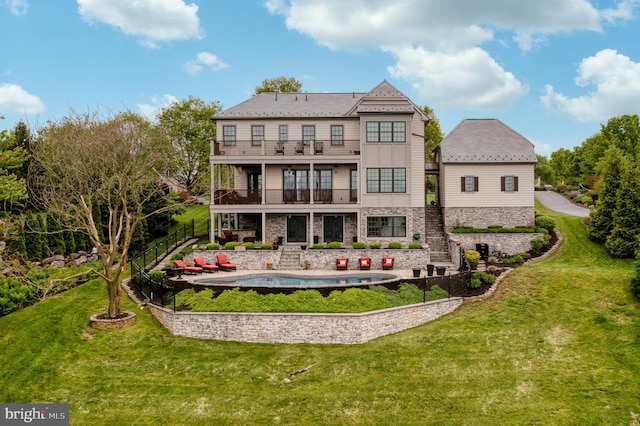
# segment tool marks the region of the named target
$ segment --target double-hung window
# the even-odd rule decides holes
[[[477,176],[467,175],[469,176],[461,176],[461,191],[467,193],[473,193],[479,191],[479,180]]]
[[[284,142],[286,142],[288,139],[288,125],[279,125],[279,141]]]
[[[367,168],[367,193],[406,193],[406,168]]]
[[[234,146],[236,143],[236,126],[223,126],[223,144],[226,146]]]
[[[504,192],[517,192],[518,190],[518,177],[516,176],[502,176],[501,179],[501,191]]]
[[[331,125],[331,145],[340,145],[340,146],[344,145],[344,126],[342,125]]]
[[[264,139],[264,126],[262,125],[253,125],[251,126],[252,136],[252,146],[261,146]]]
[[[366,140],[371,143],[376,142],[384,142],[382,143],[391,142],[402,143],[406,142],[406,122],[392,122],[367,122],[366,127]]]
[[[304,145],[309,145],[311,141],[315,140],[315,126],[311,125],[303,125],[302,128],[302,137]]]

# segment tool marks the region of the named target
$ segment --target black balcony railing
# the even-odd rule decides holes
[[[264,204],[310,204],[312,200],[311,197],[313,194],[313,203],[318,204],[348,204],[357,203],[357,191],[349,189],[282,189],[278,190],[265,190],[266,197]],[[262,204],[262,190],[216,190],[214,197],[214,205],[257,205]]]

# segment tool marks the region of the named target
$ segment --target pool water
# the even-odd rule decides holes
[[[208,278],[195,281],[196,284],[213,285],[225,285],[243,287],[299,287],[303,288],[314,287],[326,287],[352,285],[375,284],[397,279],[396,275],[375,273],[368,273],[366,274],[324,276],[308,276],[289,274],[257,274],[234,277],[222,278]]]

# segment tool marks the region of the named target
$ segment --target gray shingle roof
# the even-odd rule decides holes
[[[456,126],[443,140],[438,147],[443,163],[502,163],[506,162],[519,163],[537,163],[533,144],[527,139],[496,119],[465,119]]]
[[[213,119],[249,119],[272,118],[342,118],[360,113],[412,113],[417,110],[421,113],[413,103],[403,94],[385,80],[368,93],[357,92],[347,93],[278,93],[272,92],[258,94],[243,102],[219,113],[214,115]],[[370,99],[374,103],[367,103]],[[378,101],[389,101],[386,103]]]

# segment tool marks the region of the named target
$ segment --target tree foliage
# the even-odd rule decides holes
[[[301,82],[292,77],[287,78],[287,77],[282,76],[274,78],[262,80],[262,85],[255,88],[255,95],[262,93],[268,92],[287,93],[296,93],[301,91],[303,86]]]
[[[427,116],[428,120],[427,124],[425,126],[425,161],[433,161],[433,151],[438,144],[443,140],[443,135],[438,118],[437,118],[433,109],[426,105],[420,107],[423,113]]]
[[[549,184],[553,184],[555,180],[555,174],[553,168],[550,163],[546,156],[540,155],[536,155],[537,161],[536,165],[534,167],[534,174],[536,181],[539,181],[541,185]]]
[[[58,122],[50,122],[39,130],[37,139],[34,143],[33,158],[36,173],[29,175],[39,189],[39,200],[49,213],[58,217],[64,229],[81,230],[87,233],[102,263],[102,270],[98,273],[106,281],[109,300],[107,317],[115,317],[120,313],[121,285],[133,235],[137,226],[147,217],[159,211],[145,212],[144,207],[154,192],[147,191],[169,170],[171,147],[166,143],[167,139],[159,127],[154,127],[142,117],[129,112],[104,116],[97,112],[81,114],[74,113]],[[102,225],[93,215],[96,204],[100,206],[101,211],[106,220]],[[100,233],[100,225],[105,226]]]
[[[22,206],[22,204],[27,198],[27,191],[23,168],[28,158],[28,152],[23,147],[16,145],[16,136],[14,132],[10,134],[5,130],[0,131],[0,201],[3,211],[9,212],[17,206]]]
[[[223,109],[218,101],[207,104],[202,99],[191,97],[180,102],[174,102],[163,109],[158,116],[159,124],[167,135],[174,149],[172,169],[172,174],[179,185],[185,188],[187,192],[197,194],[204,193],[208,190],[209,166],[209,156],[211,143],[216,137],[216,128],[211,118]]]

